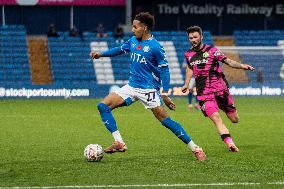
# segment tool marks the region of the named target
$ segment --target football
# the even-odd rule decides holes
[[[85,148],[84,153],[84,155],[87,160],[87,161],[92,162],[96,162],[101,161],[101,158],[102,160],[104,154],[102,146],[98,144],[90,144]]]

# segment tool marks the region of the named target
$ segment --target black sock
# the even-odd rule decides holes
[[[220,135],[222,140],[224,141],[225,138],[230,137],[232,136],[229,134],[223,134],[221,135]]]

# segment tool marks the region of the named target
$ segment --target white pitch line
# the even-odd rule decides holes
[[[281,182],[269,182],[266,184],[273,185],[284,185],[284,182],[280,181]]]
[[[0,189],[51,189],[56,188],[54,189],[61,188],[136,188],[155,187],[185,187],[204,186],[234,186],[241,185],[245,186],[252,185],[284,185],[284,182],[276,182],[260,183],[256,183],[244,182],[242,183],[199,183],[193,184],[195,183],[189,184],[191,183],[177,184],[143,184],[123,185],[77,185],[71,186],[73,185],[65,186],[41,186],[43,187],[37,186],[30,186],[22,187],[18,186],[10,187],[0,187]]]

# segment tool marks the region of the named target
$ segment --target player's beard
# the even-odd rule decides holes
[[[201,46],[202,46],[201,42],[198,42],[194,48],[193,46],[193,50],[200,50]]]

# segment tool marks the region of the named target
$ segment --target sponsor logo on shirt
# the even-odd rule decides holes
[[[133,62],[135,62],[147,64],[146,59],[145,57],[138,53],[131,53],[131,58]]]
[[[209,61],[207,59],[204,59],[200,60],[196,60],[192,62],[190,62],[191,67],[192,66],[200,64],[205,64]]]

